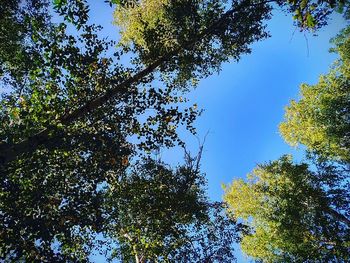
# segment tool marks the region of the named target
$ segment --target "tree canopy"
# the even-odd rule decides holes
[[[350,68],[349,52],[350,47],[349,28],[346,28],[334,41],[337,45],[333,50],[340,54],[340,59],[335,62],[330,72],[326,75],[321,76],[318,83],[314,85],[303,84],[301,88],[299,101],[291,101],[290,105],[286,108],[285,120],[280,126],[281,133],[287,142],[293,145],[302,144],[306,146],[310,151],[314,151],[323,156],[337,160],[348,162],[350,161],[350,117],[350,94],[349,90]]]
[[[306,146],[308,163],[294,164],[291,156],[283,156],[279,160],[260,165],[248,176],[248,180],[234,180],[232,184],[225,187],[225,200],[236,219],[241,218],[251,229],[244,234],[241,243],[243,251],[258,261],[269,262],[349,262],[350,210],[349,158],[350,154],[349,137],[350,128],[349,123],[349,101],[350,97],[349,86],[349,28],[345,28],[332,42],[336,45],[332,50],[339,53],[340,57],[333,65],[329,74],[320,77],[319,83],[312,85],[302,84],[300,101],[293,101],[286,109],[285,121],[281,124],[280,129],[285,140],[293,145],[300,144]]]
[[[107,210],[111,209],[111,224],[107,225],[108,234],[120,241],[120,247],[114,250],[114,255],[128,263],[134,256],[137,262],[151,261],[156,259],[166,262],[231,262],[234,257],[232,245],[239,240],[240,225],[226,217],[222,203],[209,203],[202,188],[204,179],[193,166],[193,159],[187,159],[187,165],[179,167],[175,170],[170,169],[161,163],[149,159],[137,164],[128,176],[112,186],[108,191],[107,198]]]
[[[347,0],[319,0],[315,1],[305,0],[288,0],[286,1],[276,1],[282,6],[288,9],[289,11],[294,13],[293,19],[294,18],[298,27],[302,30],[308,29],[309,30],[316,30],[326,25],[328,21],[328,17],[334,10],[338,12],[343,14],[347,20],[350,16],[350,11],[349,6],[350,2]]]
[[[245,234],[242,239],[241,244],[243,251],[254,258],[267,262],[344,262],[349,261],[349,237],[350,231],[349,208],[348,184],[342,189],[329,189],[318,180],[319,175],[311,172],[307,164],[293,164],[290,156],[284,156],[279,160],[258,166],[248,177],[248,181],[237,180],[227,187],[225,193],[225,201],[229,203],[229,208],[236,218],[241,218],[251,227],[251,231]],[[345,211],[346,216],[337,211]]]
[[[270,16],[274,1],[214,1],[210,0],[188,1],[128,1],[106,1],[115,7],[115,24],[121,28],[121,42],[109,41],[99,35],[100,25],[90,24],[88,2],[83,0],[25,1],[1,1],[0,85],[4,88],[0,102],[0,259],[6,261],[52,262],[87,262],[94,251],[114,251],[106,256],[130,262],[152,262],[156,261],[187,262],[230,262],[234,259],[233,244],[239,240],[243,226],[225,214],[224,205],[210,202],[205,195],[205,181],[200,170],[199,160],[187,156],[183,165],[173,168],[160,161],[150,159],[148,153],[161,147],[185,146],[178,134],[178,129],[183,126],[195,134],[193,123],[200,113],[196,105],[188,105],[184,92],[197,84],[198,79],[206,77],[218,70],[223,62],[239,59],[242,54],[249,53],[251,44],[268,36],[264,23]],[[312,15],[316,22],[307,26],[323,25],[328,13],[345,1],[337,1],[333,4],[321,1],[316,5]],[[296,12],[299,1],[290,1],[287,6],[289,11]],[[131,63],[123,64],[121,58],[132,55]],[[301,11],[311,10],[312,3],[307,1]],[[54,23],[51,15],[57,16],[58,22]],[[316,15],[326,10],[325,16]],[[279,5],[286,4],[276,0]],[[302,15],[298,21],[306,18]]]

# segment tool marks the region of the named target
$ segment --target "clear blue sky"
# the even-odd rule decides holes
[[[243,177],[259,163],[276,159],[285,153],[294,153],[301,158],[301,154],[285,144],[278,131],[278,125],[283,120],[284,108],[292,98],[298,98],[299,86],[302,83],[316,84],[320,74],[327,73],[329,67],[337,56],[328,52],[330,46],[329,41],[345,24],[340,17],[334,17],[329,26],[319,32],[317,37],[298,32],[293,33],[295,29],[290,16],[277,13],[267,25],[272,37],[252,46],[252,53],[244,56],[238,63],[226,63],[220,73],[202,81],[197,89],[190,94],[191,100],[206,110],[196,123],[201,139],[209,129],[202,161],[202,170],[207,173],[209,192],[210,196],[215,199],[220,199],[222,194],[220,183],[227,183],[238,177]],[[187,137],[186,141],[190,142],[194,150],[198,144],[195,138]],[[176,158],[177,152],[171,151],[169,159]]]
[[[252,45],[252,54],[244,55],[239,62],[225,63],[219,75],[215,75],[201,81],[198,88],[187,95],[192,101],[205,110],[203,114],[195,124],[202,140],[209,130],[202,158],[202,171],[206,173],[208,181],[208,195],[214,200],[220,200],[222,196],[221,184],[231,182],[234,178],[243,177],[254,168],[256,164],[279,158],[283,154],[294,153],[299,159],[303,157],[301,152],[291,148],[285,144],[278,131],[278,125],[282,121],[285,107],[291,99],[298,97],[299,85],[305,83],[313,84],[317,82],[319,75],[326,72],[336,56],[328,53],[329,40],[346,24],[340,16],[333,16],[328,26],[319,31],[317,36],[302,33],[294,28],[291,15],[285,15],[277,11],[269,22],[267,27],[273,37]],[[112,38],[117,37],[117,29],[111,24],[112,18],[112,9],[101,1],[90,1],[92,5],[92,19],[105,27],[103,34]],[[167,162],[175,164],[181,162],[183,155],[181,150],[176,149],[162,151],[162,158]],[[184,132],[181,137],[187,142],[189,148],[195,153],[198,149],[197,139]],[[246,258],[238,252],[238,262],[248,262]],[[102,258],[96,258],[96,262],[103,262]]]

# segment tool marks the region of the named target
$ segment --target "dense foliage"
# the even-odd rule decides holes
[[[249,44],[267,37],[264,24],[265,20],[269,18],[271,7],[266,3],[253,3],[249,1],[217,1],[211,0],[189,1],[135,1],[131,4],[124,4],[117,6],[115,13],[115,24],[121,28],[121,40],[120,45],[126,48],[130,48],[135,53],[139,55],[139,61],[147,65],[151,64],[161,57],[167,58],[167,63],[162,64],[159,69],[161,73],[161,78],[167,83],[174,83],[178,88],[197,83],[199,79],[219,70],[222,63],[231,59],[238,60],[242,54],[250,52]]]
[[[307,164],[293,164],[290,157],[285,156],[278,160],[264,165],[259,165],[248,177],[248,182],[241,180],[234,181],[226,190],[225,199],[236,218],[243,218],[252,229],[243,238],[241,242],[243,251],[254,258],[263,260],[263,262],[345,262],[349,261],[350,222],[348,218],[350,209],[348,188],[349,184],[340,187],[341,180],[332,183],[338,186],[329,190],[318,174],[311,172]],[[334,181],[336,176],[337,171],[333,168],[332,175]],[[344,215],[338,211],[347,211]]]
[[[179,167],[174,172],[161,163],[148,160],[136,164],[130,174],[129,174],[107,189],[107,208],[110,212],[111,221],[107,228],[108,235],[118,239],[121,246],[114,250],[114,255],[128,263],[134,256],[137,262],[155,259],[167,262],[204,262],[208,260],[212,262],[231,262],[234,257],[232,245],[238,240],[239,225],[226,218],[222,204],[216,203],[209,203],[202,188],[204,178],[197,174],[193,159],[187,159],[187,165]]]
[[[346,19],[350,19],[350,8],[349,10],[350,2],[347,0],[290,0],[285,1],[276,1],[282,6],[288,9],[289,11],[294,13],[293,19],[295,19],[296,23],[301,30],[310,30],[314,31],[327,24],[328,20],[328,17],[334,10],[338,12],[343,14]]]
[[[286,141],[293,145],[302,144],[306,145],[309,150],[317,152],[319,155],[334,159],[339,161],[350,162],[350,94],[349,90],[350,66],[349,52],[350,48],[349,28],[343,30],[343,33],[334,40],[337,44],[335,51],[339,53],[340,59],[336,61],[331,70],[327,75],[322,75],[316,85],[312,85],[302,84],[300,98],[298,101],[292,101],[286,109],[285,120],[280,127],[281,132]]]

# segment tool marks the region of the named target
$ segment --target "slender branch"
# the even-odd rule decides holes
[[[339,221],[345,224],[349,229],[350,227],[350,221],[347,217],[342,214],[331,208],[329,208],[328,211],[329,214]]]
[[[130,241],[130,245],[132,246],[135,258],[136,263],[142,263],[143,261],[141,256],[141,260],[139,257],[138,252],[134,244],[132,244],[133,242],[133,240],[128,233],[124,233],[126,234],[122,235]]]

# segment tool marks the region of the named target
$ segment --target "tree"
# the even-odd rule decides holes
[[[349,156],[350,152],[349,137],[349,50],[350,46],[349,37],[349,28],[345,28],[333,41],[337,46],[331,50],[340,54],[340,59],[336,61],[330,73],[321,77],[319,82],[315,85],[301,85],[301,97],[298,102],[294,101],[287,107],[285,116],[286,120],[280,127],[281,132],[286,141],[294,145],[298,143],[305,145],[308,152],[307,157],[311,164],[293,164],[291,156],[285,156],[276,161],[263,165],[259,165],[248,177],[248,181],[236,180],[230,185],[225,188],[225,199],[229,205],[229,210],[233,213],[235,218],[241,218],[251,227],[251,231],[244,233],[241,243],[243,250],[258,261],[271,262],[343,262],[349,261],[350,208],[349,203]]]
[[[106,164],[105,155],[99,161],[96,156],[89,156],[83,159],[79,154],[65,154],[63,158],[57,150],[55,156],[44,152],[47,159],[35,164],[36,169],[32,169],[32,176],[24,177],[27,167],[19,168],[4,182],[1,200],[2,221],[1,236],[1,258],[7,261],[16,261],[21,260],[47,262],[64,262],[87,261],[90,254],[95,250],[105,253],[101,247],[115,249],[109,257],[121,259],[126,262],[150,262],[156,258],[164,260],[184,260],[201,263],[203,259],[222,262],[225,258],[229,263],[234,258],[232,243],[238,240],[239,225],[226,217],[220,204],[211,203],[206,200],[203,188],[205,184],[203,176],[199,172],[197,164],[193,166],[193,159],[174,170],[160,162],[149,159],[139,161],[129,172],[117,164],[118,160],[110,159]],[[94,150],[99,154],[108,154],[102,150],[110,147],[100,145],[101,149]],[[97,235],[103,235],[105,240],[98,240]],[[96,165],[95,160],[100,163]]]
[[[346,19],[349,19],[350,15],[350,11],[349,6],[350,2],[347,0],[319,0],[315,1],[305,0],[289,0],[287,1],[277,1],[281,6],[287,8],[288,12],[294,13],[293,19],[295,20],[297,26],[302,30],[311,30],[315,32],[318,29],[326,25],[328,21],[328,16],[335,10],[338,12],[343,14]]]
[[[137,1],[132,5],[118,5],[115,14],[115,24],[121,28],[121,46],[126,47],[130,46],[134,52],[138,54],[142,63],[148,65],[160,56],[168,56],[169,52],[175,51],[170,60],[159,68],[163,79],[174,79],[176,86],[184,86],[188,81],[195,82],[199,79],[219,70],[222,63],[230,59],[238,60],[242,54],[250,52],[249,44],[269,36],[265,31],[264,21],[270,17],[271,6],[267,2],[235,1],[230,2],[209,0],[191,1],[152,1]]]
[[[2,0],[0,7],[0,21],[1,25],[0,32],[0,75],[3,80],[11,81],[10,87],[20,89],[23,85],[23,80],[28,69],[33,67],[32,59],[38,55],[36,51],[31,44],[32,42],[32,35],[35,30],[45,31],[49,25],[49,17],[47,12],[48,1],[45,0],[37,1]]]
[[[224,199],[228,204],[235,218],[240,218],[251,227],[251,231],[244,234],[241,245],[244,252],[256,259],[265,262],[347,262],[349,258],[350,215],[348,183],[341,188],[338,180],[338,189],[328,187],[320,182],[320,175],[310,171],[307,164],[293,164],[290,156],[285,156],[277,160],[264,165],[259,165],[248,177],[248,181],[236,180],[230,185],[225,188],[225,195]],[[333,179],[335,179],[335,173],[333,169]]]
[[[124,262],[130,262],[135,258],[135,262],[151,262],[155,260],[167,262],[231,262],[234,258],[232,245],[238,240],[240,227],[232,220],[226,217],[222,204],[208,202],[202,187],[204,178],[194,164],[193,159],[187,159],[186,165],[178,167],[174,171],[162,163],[147,159],[133,166],[133,171],[124,178],[107,190],[106,211],[110,210],[111,223],[106,226],[109,235],[120,241],[119,246],[111,256],[120,259]]]
[[[28,73],[30,82],[17,101],[15,95],[3,98],[1,115],[2,121],[1,138],[8,143],[19,142],[46,127],[50,127],[50,137],[45,142],[45,146],[34,147],[35,151],[21,156],[2,169],[1,196],[0,208],[1,212],[1,258],[8,261],[22,260],[51,262],[60,261],[86,261],[93,246],[86,245],[94,240],[94,236],[102,231],[102,226],[109,224],[102,217],[102,207],[105,194],[98,190],[101,185],[115,183],[115,179],[129,166],[128,162],[136,151],[126,140],[127,135],[138,133],[146,138],[144,142],[140,141],[140,147],[146,148],[161,143],[166,145],[176,140],[172,126],[186,120],[189,126],[196,113],[194,109],[186,110],[186,118],[172,108],[165,108],[165,104],[169,106],[168,100],[178,100],[169,89],[159,92],[151,88],[136,94],[136,87],[128,87],[130,92],[95,112],[84,119],[69,126],[63,125],[58,119],[67,106],[78,107],[95,94],[102,93],[111,77],[121,72],[120,79],[125,78],[128,71],[121,68],[110,67],[111,59],[107,59],[102,55],[108,43],[100,42],[92,32],[93,27],[86,27],[80,43],[86,41],[85,52],[71,45],[79,40],[65,35],[64,27],[55,29],[54,36],[57,41],[49,42],[50,46],[42,52],[44,61],[35,62],[40,69]],[[147,107],[154,107],[158,113],[149,117],[145,123],[139,123],[136,117],[144,112]],[[153,129],[146,125],[155,125]]]
[[[333,50],[340,54],[340,59],[336,61],[330,72],[326,75],[321,76],[318,83],[314,85],[303,84],[301,87],[301,92],[299,101],[291,101],[290,105],[286,108],[285,120],[280,126],[280,130],[286,141],[292,145],[302,144],[306,146],[309,151],[313,151],[326,158],[330,158],[337,161],[350,162],[350,106],[349,102],[350,96],[349,86],[350,70],[349,48],[350,50],[349,27],[333,41],[338,45]]]

